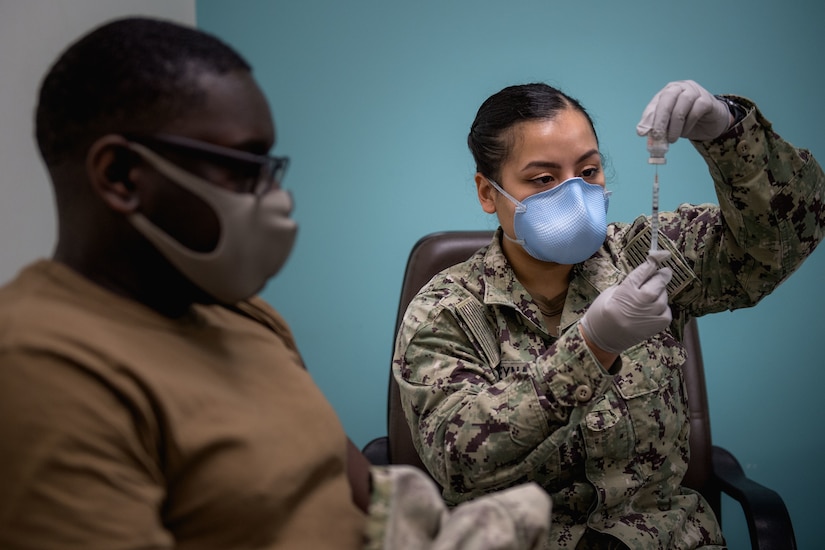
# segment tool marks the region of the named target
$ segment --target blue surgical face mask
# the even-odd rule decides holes
[[[520,245],[533,257],[542,261],[563,264],[576,264],[588,259],[601,247],[606,236],[607,227],[606,216],[609,194],[601,185],[588,183],[579,177],[569,179],[550,189],[530,196],[521,201],[515,199],[492,180],[487,179],[496,189],[516,205],[514,220],[515,240],[504,234],[506,238]]]

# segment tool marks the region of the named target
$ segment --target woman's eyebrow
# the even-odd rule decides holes
[[[529,169],[536,168],[556,169],[561,168],[560,164],[555,162],[538,160],[536,161],[532,161],[526,164],[520,171],[525,171]],[[599,155],[599,150],[594,148],[584,153],[576,160],[576,164],[581,162],[594,155]]]

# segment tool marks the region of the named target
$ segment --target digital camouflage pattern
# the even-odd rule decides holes
[[[416,447],[434,478],[444,487],[444,499],[454,504],[527,481],[537,482],[552,495],[553,520],[547,546],[551,548],[574,548],[607,533],[635,549],[723,548],[724,540],[711,508],[697,492],[679,486],[688,465],[688,407],[680,366],[686,360],[681,338],[686,320],[709,313],[752,306],[786,279],[823,239],[825,219],[825,175],[810,153],[784,142],[750,100],[734,97],[749,112],[741,122],[717,140],[693,143],[708,164],[720,205],[682,205],[673,212],[660,213],[660,244],[673,252],[669,264],[676,274],[668,290],[674,319],[669,329],[622,353],[616,374],[609,374],[592,355],[579,333],[578,321],[600,292],[617,283],[643,259],[650,232],[648,217],[610,225],[605,244],[593,257],[574,268],[560,324],[560,337],[552,338],[534,301],[515,277],[502,252],[500,228],[492,242],[467,261],[444,271],[426,285],[408,307],[397,339],[393,368]]]

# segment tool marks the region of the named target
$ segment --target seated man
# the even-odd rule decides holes
[[[0,549],[147,549],[396,548],[399,540],[416,541],[419,548],[474,544],[483,549],[491,533],[514,548],[532,548],[542,543],[549,520],[549,498],[533,485],[448,514],[431,482],[420,472],[402,468],[371,469],[347,438],[333,410],[307,373],[285,321],[255,294],[286,262],[296,234],[291,195],[280,187],[288,159],[267,154],[276,141],[270,109],[247,64],[236,52],[212,36],[176,24],[133,17],[104,25],[77,41],[61,55],[42,83],[36,117],[37,142],[53,183],[57,206],[59,239],[52,259],[34,262],[0,293]],[[483,514],[488,531],[465,518]]]

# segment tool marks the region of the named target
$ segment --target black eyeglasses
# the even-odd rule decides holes
[[[123,135],[128,139],[150,147],[154,144],[166,145],[187,152],[198,154],[226,166],[232,167],[232,171],[238,175],[238,192],[249,193],[260,196],[274,188],[279,188],[289,164],[289,158],[285,156],[259,155],[182,136],[161,133],[149,135]]]

